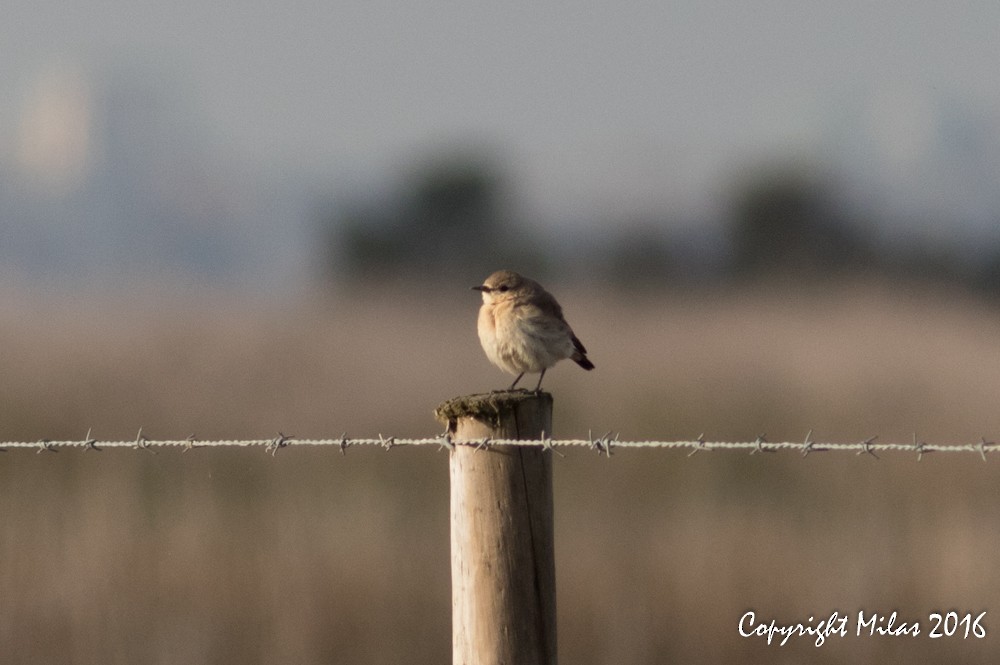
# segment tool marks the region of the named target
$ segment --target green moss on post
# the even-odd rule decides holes
[[[437,419],[448,426],[448,432],[456,435],[459,419],[471,419],[482,424],[492,430],[511,430],[512,425],[515,432],[527,428],[540,428],[534,436],[494,436],[490,438],[528,439],[540,438],[543,433],[547,436],[551,436],[551,417],[553,402],[551,394],[543,392],[539,393],[520,390],[518,391],[501,391],[457,397],[444,402],[435,409],[435,415]]]

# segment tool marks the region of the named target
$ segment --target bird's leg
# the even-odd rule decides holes
[[[525,372],[521,372],[514,381],[511,385],[509,389],[511,391],[513,391],[515,387],[520,380],[523,376]]]
[[[546,370],[544,369],[543,368],[540,375],[539,380],[536,386],[535,393],[540,392],[540,386]]]

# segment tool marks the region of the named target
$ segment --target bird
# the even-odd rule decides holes
[[[592,370],[596,366],[587,358],[587,351],[564,318],[561,307],[554,297],[538,283],[510,270],[500,270],[487,277],[483,283],[471,288],[481,292],[483,303],[478,314],[478,333],[481,344],[489,360],[500,369],[517,376],[508,390],[513,390],[525,373],[541,373],[534,392],[540,391],[541,383],[547,369],[569,357],[585,370]]]

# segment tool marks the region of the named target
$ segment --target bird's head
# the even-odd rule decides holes
[[[484,303],[491,303],[515,298],[526,286],[528,281],[517,273],[509,270],[503,270],[492,273],[482,284],[471,289],[481,291]]]

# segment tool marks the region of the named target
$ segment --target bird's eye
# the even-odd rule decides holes
[[[506,285],[501,285],[498,290],[501,292],[507,292],[509,289],[510,288]]]

